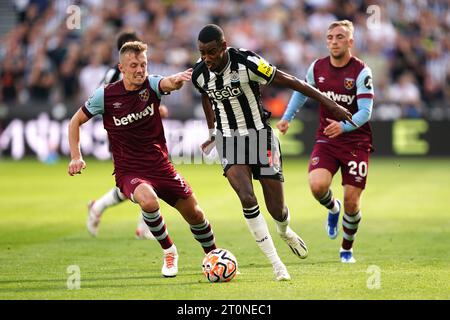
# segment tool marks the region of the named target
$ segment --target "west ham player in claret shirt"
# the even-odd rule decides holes
[[[343,238],[340,250],[340,258],[342,263],[352,263],[356,261],[353,255],[353,244],[361,217],[360,203],[362,193],[365,188],[368,173],[369,155],[373,150],[371,128],[368,122],[370,118],[373,104],[374,93],[371,70],[365,63],[352,55],[351,50],[353,43],[353,23],[347,20],[333,22],[329,27],[327,33],[327,45],[330,55],[314,61],[309,68],[306,77],[308,83],[316,87],[351,112],[353,121],[357,127],[335,118],[320,104],[320,122],[316,137],[316,142],[310,158],[309,167],[309,180],[310,188],[315,198],[328,209],[327,234],[332,240],[338,236],[338,225],[341,202],[334,198],[330,188],[333,177],[340,168],[344,195]],[[288,130],[289,122],[294,118],[296,111],[306,102],[306,97],[295,91],[282,118],[277,127],[283,134]]]
[[[163,261],[162,274],[166,277],[175,277],[178,271],[178,255],[176,247],[169,236],[167,228],[160,211],[159,198],[176,208],[188,223],[195,239],[200,243],[206,253],[216,248],[213,232],[188,183],[176,171],[169,160],[162,122],[158,109],[162,95],[181,88],[185,82],[191,79],[192,69],[166,77],[147,75],[147,45],[141,42],[126,42],[121,48],[119,68],[123,76],[122,80],[99,87],[82,107],[76,113],[72,118],[69,125],[69,141],[71,156],[68,172],[71,176],[80,173],[86,166],[81,154],[79,136],[80,126],[95,115],[101,114],[111,147],[113,158],[116,185],[125,196],[140,206],[144,220],[163,249]]]
[[[222,28],[211,23],[202,28],[198,37],[198,43],[201,59],[194,68],[192,79],[193,83],[202,96],[202,102],[209,128],[214,132],[208,141],[201,146],[205,150],[215,143],[223,167],[224,175],[238,196],[241,203],[244,216],[250,231],[259,247],[272,265],[276,281],[290,280],[290,275],[277,253],[266,222],[260,210],[253,188],[252,179],[259,180],[263,190],[266,207],[273,218],[279,235],[299,258],[307,258],[308,251],[304,241],[289,227],[290,217],[289,211],[284,199],[281,149],[277,139],[268,123],[270,115],[262,106],[260,94],[260,85],[268,85],[272,84],[300,91],[324,104],[333,115],[341,120],[351,119],[351,113],[310,85],[276,68],[256,53],[244,49],[228,48]]]

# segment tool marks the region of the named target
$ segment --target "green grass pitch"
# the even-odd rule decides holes
[[[345,266],[338,261],[338,253],[342,232],[337,240],[328,240],[324,226],[326,212],[310,195],[307,180],[307,160],[303,159],[285,161],[285,196],[291,211],[291,227],[301,235],[308,245],[310,252],[308,259],[299,260],[276,234],[275,226],[264,206],[262,193],[258,182],[254,184],[263,213],[267,220],[279,254],[290,272],[293,281],[280,283],[273,280],[271,267],[256,245],[245,224],[238,199],[225,179],[219,165],[177,165],[177,169],[191,184],[202,207],[213,226],[218,246],[229,249],[237,257],[241,274],[229,283],[217,284],[208,283],[201,273],[202,250],[192,236],[186,223],[174,209],[162,203],[162,210],[171,236],[177,246],[180,256],[178,277],[169,279],[163,278],[160,272],[162,260],[161,249],[155,241],[134,240],[134,234],[139,208],[129,201],[109,210],[103,216],[98,239],[91,238],[85,229],[86,207],[88,200],[99,196],[113,186],[112,163],[87,159],[88,167],[81,176],[69,177],[66,172],[67,158],[54,165],[45,165],[32,160],[16,162],[3,159],[0,163],[0,299],[246,299],[276,300],[321,299],[450,299],[450,218],[448,202],[450,194],[450,159],[373,158],[370,164],[368,186],[363,196],[362,209],[363,216],[354,247],[357,264]],[[68,290],[67,281],[72,274],[70,266],[77,266],[80,271],[80,289]],[[339,173],[333,184],[334,195],[342,199]]]

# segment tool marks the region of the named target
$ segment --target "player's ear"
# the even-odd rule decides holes
[[[223,51],[224,49],[224,52],[227,48],[227,44],[226,40],[222,40],[221,47]]]
[[[123,73],[123,65],[120,63],[118,63],[118,67],[121,73],[122,71]]]
[[[354,39],[352,38],[350,38],[348,44],[349,42],[349,47],[352,48],[354,43]]]

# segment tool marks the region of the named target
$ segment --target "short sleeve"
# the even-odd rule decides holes
[[[368,67],[364,67],[366,68],[362,69],[358,76],[356,81],[357,93],[357,99],[364,98],[372,98],[373,100],[374,94],[374,90],[373,86],[372,73],[370,68]]]
[[[202,94],[206,94],[206,92],[202,87],[205,83],[205,78],[203,70],[204,70],[204,62],[200,59],[198,59],[194,67],[193,66],[193,71],[191,80],[194,86],[197,90],[198,92]],[[200,83],[201,80],[201,85]]]
[[[104,86],[102,86],[97,88],[94,92],[88,99],[85,103],[82,109],[83,109],[84,113],[90,118],[96,115],[105,113],[104,112]]]
[[[160,82],[163,78],[162,76],[158,75],[149,75],[148,78],[150,85],[150,86],[152,89],[157,95],[160,100],[161,96],[167,94],[160,91]]]
[[[314,78],[314,67],[317,60],[315,60],[309,67],[307,71],[306,78],[307,83],[314,87],[316,86]]]
[[[263,58],[255,53],[252,53],[247,56],[246,65],[249,72],[249,76],[250,80],[255,81],[261,84],[266,85],[271,83],[275,75],[276,71],[276,67],[271,64]]]

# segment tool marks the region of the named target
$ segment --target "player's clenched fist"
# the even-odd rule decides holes
[[[276,126],[280,132],[284,135],[287,131],[289,127],[289,122],[286,120],[280,120],[276,125]]]
[[[82,159],[72,159],[70,163],[69,162],[68,173],[71,177],[72,176],[76,174],[80,174],[82,169],[84,169],[86,168],[86,164],[84,160]]]

